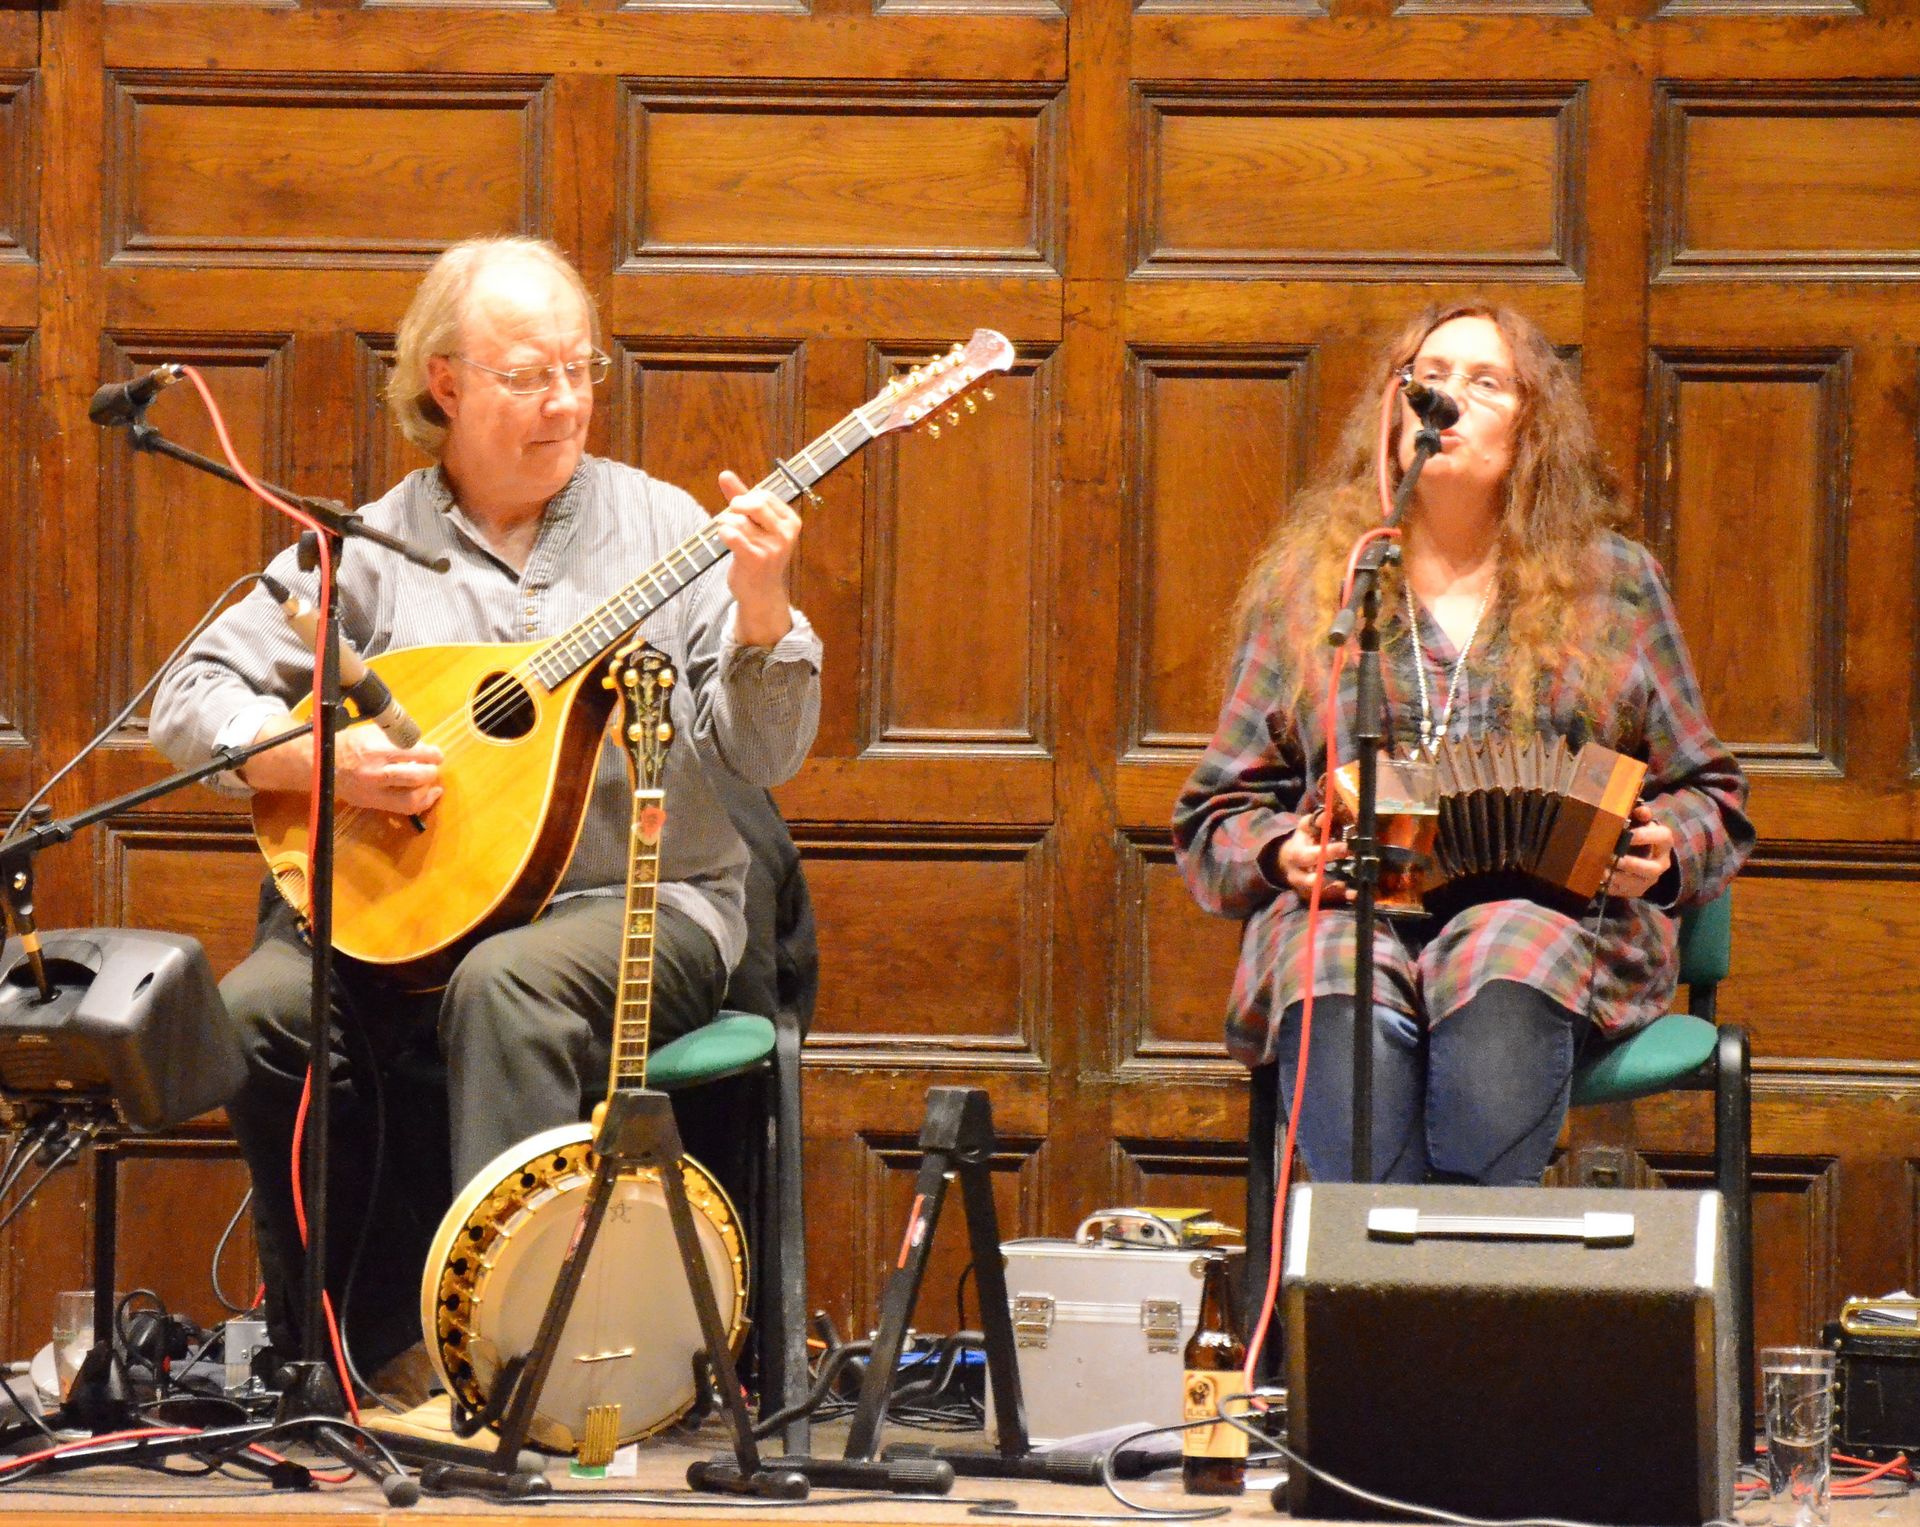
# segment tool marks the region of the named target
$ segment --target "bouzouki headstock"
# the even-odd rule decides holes
[[[956,403],[962,403],[967,413],[975,411],[977,404],[969,394],[978,387],[983,397],[991,401],[992,391],[981,385],[992,375],[1009,371],[1017,358],[1013,345],[1003,334],[981,327],[964,345],[956,344],[948,352],[891,379],[879,395],[859,411],[876,437],[927,423],[929,435],[939,436],[940,425],[931,419],[944,408],[948,424],[958,424],[964,416]]]

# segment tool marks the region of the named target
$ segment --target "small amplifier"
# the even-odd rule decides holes
[[[1316,1184],[1294,1190],[1288,1223],[1284,1287],[1291,1446],[1312,1465],[1368,1490],[1423,1506],[1489,1518],[1552,1517],[1594,1522],[1693,1524],[1731,1516],[1736,1440],[1736,1360],[1721,1200],[1712,1192]],[[1297,1466],[1289,1470],[1288,1505],[1295,1518],[1388,1515]]]
[[[7,939],[0,961],[0,1099],[15,1104],[38,1101],[111,1100],[121,1119],[137,1130],[165,1129],[225,1103],[244,1080],[244,1060],[203,950],[191,937],[141,930],[104,928],[51,932],[42,936],[43,959],[54,995],[43,1002],[18,939]]]
[[[1920,1301],[1898,1296],[1877,1300],[1847,1300],[1840,1320],[1825,1325],[1822,1342],[1836,1352],[1835,1433],[1840,1450],[1881,1461],[1902,1452],[1910,1457],[1920,1454]]]

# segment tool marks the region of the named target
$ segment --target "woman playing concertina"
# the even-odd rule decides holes
[[[1345,665],[1330,716],[1327,629],[1337,611],[1351,548],[1382,520],[1382,472],[1392,486],[1411,464],[1417,423],[1399,391],[1404,375],[1451,396],[1460,409],[1419,478],[1402,529],[1400,562],[1380,583],[1388,750],[1416,758],[1440,740],[1498,736],[1600,743],[1649,765],[1628,844],[1614,863],[1603,902],[1582,921],[1529,899],[1484,901],[1449,916],[1381,919],[1375,941],[1373,1163],[1383,1181],[1537,1182],[1563,1122],[1575,1060],[1590,1031],[1616,1038],[1666,1012],[1676,984],[1678,914],[1721,893],[1752,845],[1743,773],[1710,728],[1663,573],[1647,551],[1615,531],[1624,514],[1571,373],[1530,320],[1502,308],[1470,302],[1425,313],[1389,344],[1326,472],[1296,498],[1250,570],[1239,601],[1230,685],[1214,739],[1178,798],[1173,824],[1180,865],[1201,906],[1246,923],[1227,1027],[1228,1048],[1249,1066],[1277,1060],[1282,1098],[1292,1098],[1299,1059],[1311,890],[1322,856],[1318,811],[1330,724],[1338,762],[1354,758],[1355,668]],[[1298,1143],[1314,1179],[1344,1181],[1350,1174],[1354,922],[1344,886],[1327,879],[1311,946],[1313,1018]]]

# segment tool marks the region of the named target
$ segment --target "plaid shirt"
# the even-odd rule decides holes
[[[1710,729],[1663,573],[1646,549],[1610,534],[1603,545],[1604,575],[1626,639],[1611,653],[1587,654],[1542,684],[1536,726],[1575,746],[1593,739],[1648,762],[1642,797],[1675,837],[1672,868],[1643,898],[1607,898],[1595,948],[1593,915],[1582,923],[1532,901],[1506,900],[1471,906],[1441,925],[1431,918],[1381,920],[1376,937],[1376,997],[1382,1004],[1436,1023],[1456,1010],[1490,980],[1522,980],[1614,1036],[1644,1025],[1668,1010],[1677,981],[1677,910],[1714,899],[1733,878],[1753,843],[1743,772]],[[1257,861],[1261,848],[1292,833],[1302,814],[1316,807],[1326,748],[1324,675],[1290,714],[1277,698],[1291,692],[1290,657],[1270,623],[1245,634],[1214,739],[1181,792],[1172,821],[1178,860],[1194,896],[1205,910],[1246,922],[1227,1022],[1227,1048],[1250,1066],[1271,1060],[1279,1015],[1302,995],[1300,964],[1308,917],[1303,899],[1267,878]],[[1420,699],[1404,608],[1382,624],[1389,748],[1411,751],[1419,737]],[[1468,660],[1447,733],[1454,738],[1505,731],[1509,699],[1493,676],[1500,664]],[[1352,994],[1355,929],[1351,910],[1322,906],[1315,955],[1315,994]],[[1442,710],[1458,652],[1423,608],[1417,616],[1433,710]],[[1606,663],[1597,714],[1613,717],[1610,735],[1597,736],[1578,703],[1587,662]],[[1342,672],[1336,736],[1337,758],[1351,760],[1356,673],[1351,661]],[[1494,659],[1505,643],[1494,608],[1473,651]]]

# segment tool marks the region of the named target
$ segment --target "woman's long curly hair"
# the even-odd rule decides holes
[[[1459,317],[1484,317],[1498,328],[1513,355],[1517,387],[1512,464],[1504,485],[1494,608],[1488,629],[1506,637],[1493,645],[1510,705],[1509,729],[1522,737],[1532,732],[1540,680],[1567,673],[1576,648],[1622,639],[1603,615],[1608,603],[1597,557],[1606,530],[1620,528],[1625,517],[1614,479],[1602,458],[1576,381],[1538,327],[1521,313],[1486,301],[1468,300],[1430,308],[1406,326],[1380,352],[1331,458],[1294,500],[1248,572],[1235,609],[1237,633],[1271,621],[1283,635],[1293,686],[1288,708],[1296,708],[1310,684],[1324,686],[1330,654],[1323,637],[1335,614],[1348,553],[1359,536],[1382,520],[1376,466],[1381,397],[1435,329]],[[1380,585],[1387,637],[1404,625],[1400,574],[1389,567]],[[1603,680],[1603,664],[1583,664],[1575,706],[1590,716],[1600,697],[1584,691]],[[1394,407],[1388,451],[1390,481],[1398,486],[1400,409]]]

